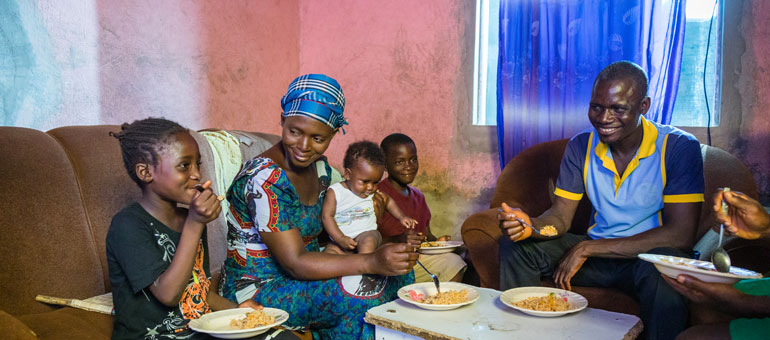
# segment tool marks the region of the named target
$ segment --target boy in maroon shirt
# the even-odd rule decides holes
[[[418,221],[414,231],[426,235],[428,241],[449,241],[451,236],[447,235],[436,237],[430,232],[430,222],[431,214],[423,194],[417,189],[409,185],[414,179],[419,168],[416,147],[412,139],[404,134],[394,133],[384,138],[380,145],[386,157],[386,167],[388,174],[388,178],[380,182],[378,189],[388,195],[406,215],[411,217]],[[421,254],[418,260],[442,281],[450,281],[461,282],[464,271],[467,265],[459,255],[452,252],[432,255]],[[383,238],[383,242],[398,242],[404,237],[406,230],[396,218],[385,212],[378,221],[378,228]],[[415,265],[415,282],[429,282],[432,280],[423,269]]]

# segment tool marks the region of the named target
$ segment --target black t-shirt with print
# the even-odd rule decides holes
[[[196,339],[209,337],[191,331],[187,325],[190,320],[210,311],[206,302],[210,285],[206,235],[205,230],[199,243],[192,275],[178,306],[170,307],[166,306],[156,299],[148,287],[169,267],[182,234],[169,228],[153,217],[137,203],[133,203],[122,210],[113,217],[106,239],[106,248],[110,279],[116,315],[112,339]]]

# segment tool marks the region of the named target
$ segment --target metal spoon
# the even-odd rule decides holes
[[[417,262],[426,272],[432,279],[435,286],[438,294],[440,294],[440,283],[438,277],[434,274],[427,270],[427,268],[418,260]]]
[[[714,252],[711,257],[711,261],[718,272],[729,273],[731,265],[731,261],[729,256],[727,252],[722,248],[723,232],[724,226],[720,223],[719,246]]]

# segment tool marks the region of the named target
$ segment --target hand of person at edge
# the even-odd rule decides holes
[[[419,255],[416,251],[415,246],[405,243],[386,243],[379,247],[373,255],[374,261],[371,272],[382,275],[391,276],[403,275],[409,273],[415,265]]]
[[[498,213],[498,218],[503,234],[508,236],[512,241],[517,242],[529,238],[532,234],[532,229],[524,226],[518,221],[514,217],[518,218],[532,226],[532,223],[530,217],[520,209],[516,208],[512,208],[505,203],[502,203],[501,209]]]
[[[745,239],[756,239],[770,232],[770,217],[759,202],[755,200],[743,193],[735,191],[724,192],[721,188],[715,195],[713,201],[713,209],[718,222],[724,224],[725,230],[729,233]],[[724,214],[721,208],[723,199],[728,205],[728,215]]]
[[[553,276],[555,285],[562,289],[571,290],[571,280],[587,259],[587,256],[583,255],[583,250],[582,243],[579,243],[571,248],[563,257]]]
[[[675,290],[692,301],[702,303],[716,305],[729,304],[734,301],[738,301],[745,294],[729,284],[704,282],[692,276],[684,274],[679,274],[676,279],[661,274],[664,280]]]

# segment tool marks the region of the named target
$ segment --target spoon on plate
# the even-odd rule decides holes
[[[718,272],[729,273],[731,265],[731,260],[728,254],[722,246],[724,225],[720,223],[720,227],[718,247],[714,252],[711,257],[711,261]],[[728,213],[728,206],[723,200],[721,209],[726,216]],[[730,190],[729,188],[724,188],[724,193]]]

